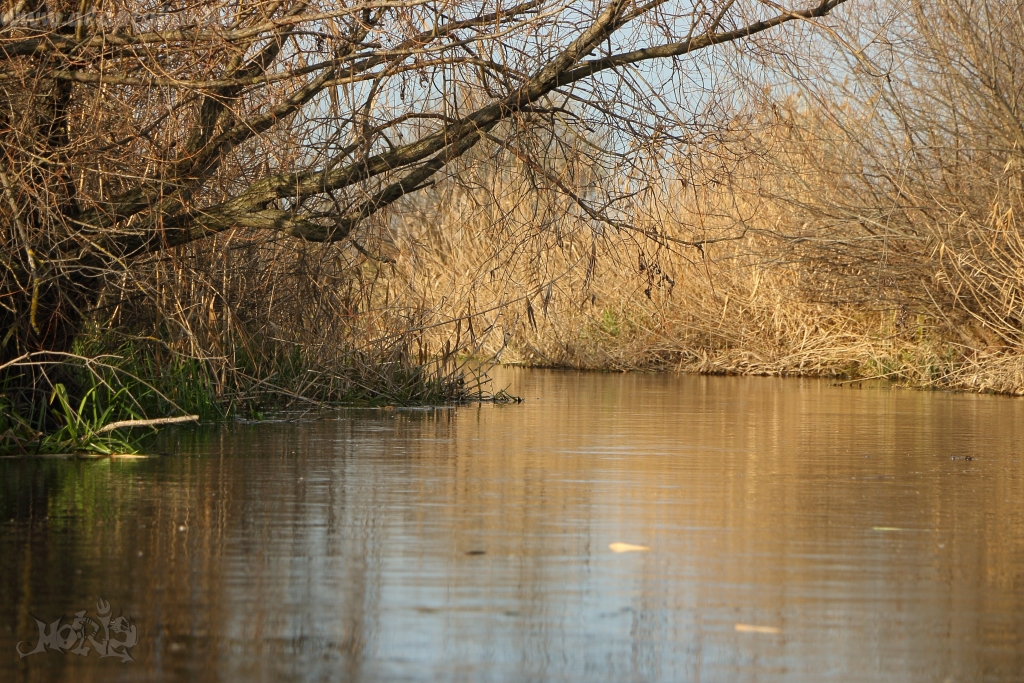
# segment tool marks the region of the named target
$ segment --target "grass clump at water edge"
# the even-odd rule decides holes
[[[481,376],[452,355],[415,364],[408,353],[384,361],[355,353],[346,364],[329,371],[312,365],[298,346],[281,355],[272,372],[246,358],[229,364],[222,358],[198,358],[185,356],[152,339],[130,339],[115,346],[99,335],[76,344],[75,354],[29,354],[4,369],[4,390],[0,395],[0,455],[93,454],[139,453],[159,426],[182,423],[218,421],[233,418],[260,419],[275,412],[297,408],[314,411],[337,405],[398,405],[444,403],[485,398]],[[34,375],[31,390],[25,391],[25,374]]]

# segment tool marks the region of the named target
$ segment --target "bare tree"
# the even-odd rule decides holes
[[[602,0],[592,3],[551,0],[357,0],[332,3],[295,0],[169,4],[136,0],[39,2],[8,0],[0,33],[0,259],[0,368],[27,354],[67,352],[106,284],[155,255],[233,229],[331,244],[356,239],[360,224],[398,200],[437,181],[442,170],[484,141],[557,180],[555,185],[597,220],[610,220],[612,201],[578,185],[557,163],[559,147],[600,146],[624,159],[656,164],[659,144],[699,133],[703,122],[681,116],[650,81],[714,79],[714,63],[693,61],[695,54],[712,46],[747,39],[789,22],[824,17],[845,0],[824,0],[788,7],[769,0]],[[526,132],[546,130],[543,146],[525,144]],[[676,101],[699,101],[707,89],[695,86]],[[623,183],[622,194],[637,188]]]

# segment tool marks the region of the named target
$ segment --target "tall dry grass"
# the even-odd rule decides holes
[[[645,199],[647,218],[626,230],[596,230],[593,224],[573,218],[567,206],[541,207],[517,200],[512,188],[506,205],[490,203],[460,190],[436,199],[432,211],[422,210],[396,230],[407,241],[398,252],[415,254],[397,265],[430,305],[480,337],[479,352],[509,363],[613,370],[654,369],[700,372],[845,377],[884,377],[913,383],[962,387],[963,355],[932,317],[908,309],[814,296],[808,280],[815,278],[778,229],[789,217],[775,205],[735,186],[712,194],[679,191]],[[452,335],[451,326],[438,329],[438,335]]]

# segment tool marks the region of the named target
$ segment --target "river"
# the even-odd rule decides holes
[[[503,370],[495,377],[524,403],[421,409],[355,409],[319,419],[167,430],[153,446],[158,458],[109,460],[0,459],[0,681],[640,681],[933,682],[1024,681],[1024,400],[832,384],[816,380]],[[100,598],[137,629],[130,662],[91,653],[29,652],[39,638],[37,623],[99,612]]]

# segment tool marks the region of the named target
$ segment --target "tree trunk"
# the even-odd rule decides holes
[[[73,398],[80,393],[74,370],[64,365],[83,324],[84,314],[96,298],[102,279],[95,274],[102,271],[76,257],[78,242],[72,220],[79,211],[74,166],[69,159],[69,115],[72,105],[73,84],[36,75],[66,66],[64,57],[43,57],[38,69],[21,72],[23,88],[10,87],[3,89],[0,116],[0,233],[6,254],[1,255],[4,272],[0,276],[0,389],[19,414],[39,417],[48,414],[46,406],[54,384],[64,384]]]

